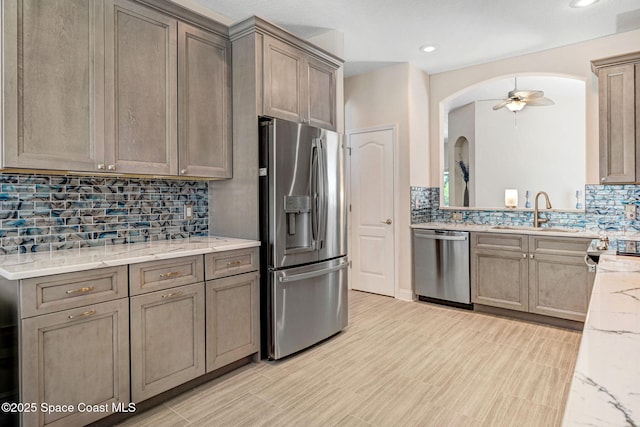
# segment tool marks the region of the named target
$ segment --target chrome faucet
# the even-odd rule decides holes
[[[546,207],[547,209],[551,209],[552,207],[547,193],[543,191],[539,191],[536,195],[535,199],[534,210],[534,227],[540,227],[540,224],[548,222],[548,219],[544,218],[539,218],[539,214],[538,201],[540,195],[544,195],[546,200]]]

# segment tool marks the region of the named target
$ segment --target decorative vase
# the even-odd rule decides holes
[[[583,205],[581,201],[582,194],[581,190],[576,190],[576,209],[580,210],[583,209]]]
[[[465,207],[469,207],[469,195],[468,184],[469,183],[465,182],[465,187],[463,199],[463,206]]]

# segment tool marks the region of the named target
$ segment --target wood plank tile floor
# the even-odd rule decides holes
[[[252,364],[190,391],[126,421],[123,426],[466,426],[560,426],[581,335],[577,332],[419,302],[408,302],[356,291],[350,291],[350,324],[343,332],[313,348],[281,361]]]

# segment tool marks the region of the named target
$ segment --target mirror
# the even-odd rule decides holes
[[[545,97],[553,100],[553,105],[527,106],[515,113],[506,108],[492,109],[507,97],[509,92],[514,90],[514,76],[488,81],[463,92],[444,105],[444,144],[442,152],[444,169],[442,179],[441,206],[448,207],[505,209],[505,189],[516,189],[518,194],[517,209],[533,207],[535,194],[539,191],[547,191],[554,209],[568,210],[583,209],[586,172],[585,157],[586,144],[585,131],[586,123],[585,82],[577,79],[553,76],[525,76],[517,75],[517,90],[542,90]]]

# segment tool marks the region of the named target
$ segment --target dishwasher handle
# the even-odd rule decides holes
[[[439,234],[437,235],[426,234],[416,233],[415,236],[416,238],[420,238],[436,240],[460,241],[464,241],[468,240],[468,236],[467,235],[459,236],[452,236]]]

